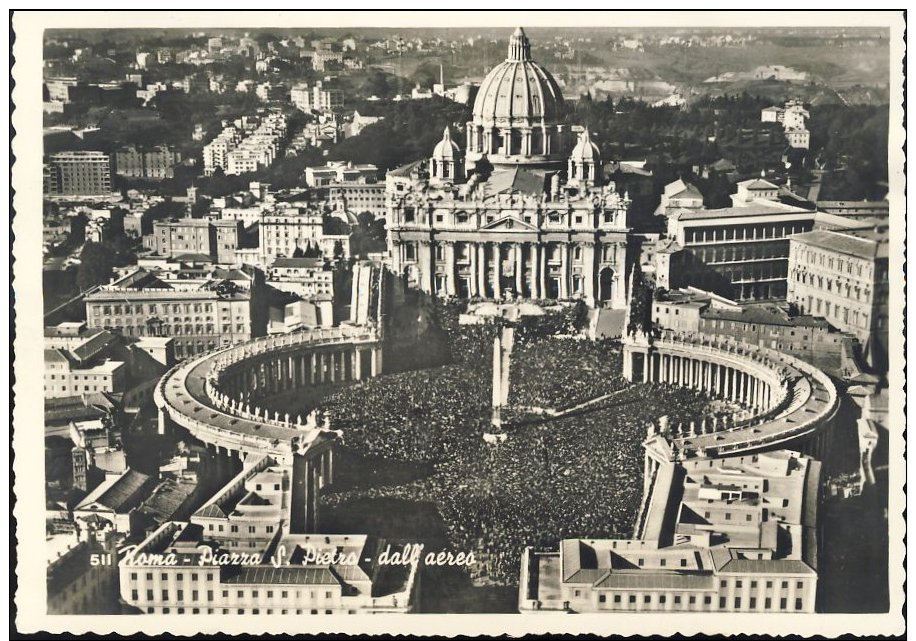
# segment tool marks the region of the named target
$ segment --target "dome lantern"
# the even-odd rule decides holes
[[[517,27],[510,38],[509,43],[507,61],[531,61],[530,48],[530,43],[522,27]]]

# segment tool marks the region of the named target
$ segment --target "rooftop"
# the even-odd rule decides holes
[[[77,510],[89,509],[93,503],[97,503],[117,513],[125,513],[138,506],[144,498],[142,490],[151,478],[147,475],[132,469],[129,469],[119,476],[110,475],[92,492],[79,503]]]
[[[889,250],[888,235],[886,231],[877,231],[873,230],[848,230],[844,232],[829,230],[814,230],[792,236],[792,242],[796,242],[862,258],[887,258]]]

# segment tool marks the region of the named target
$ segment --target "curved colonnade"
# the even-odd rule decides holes
[[[722,342],[678,337],[658,339],[627,339],[624,344],[624,376],[632,381],[674,384],[695,389],[740,405],[742,410],[728,417],[670,429],[668,435],[675,447],[682,452],[709,456],[742,453],[790,446],[810,452],[822,459],[828,439],[822,438],[839,405],[839,395],[830,377],[817,368],[799,359],[772,349],[735,342]]]
[[[380,373],[382,365],[381,344],[375,331],[364,327],[342,326],[333,328],[260,338],[241,344],[220,349],[179,364],[162,377],[154,392],[154,399],[159,412],[159,430],[164,433],[167,419],[177,424],[217,453],[244,459],[248,455],[270,455],[289,463],[296,454],[310,453],[338,435],[328,425],[320,426],[309,420],[257,406],[258,399],[265,395],[282,393],[317,384],[357,380]],[[330,467],[330,452],[322,464]]]

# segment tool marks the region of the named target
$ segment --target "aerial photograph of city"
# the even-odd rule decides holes
[[[551,27],[525,24],[516,26],[366,27],[58,28],[44,30],[42,45],[42,249],[45,556],[47,615],[247,615],[647,613],[888,613],[894,588],[889,581],[888,471],[903,455],[888,447],[893,327],[889,265],[892,224],[888,148],[892,94],[891,32],[875,27]]]

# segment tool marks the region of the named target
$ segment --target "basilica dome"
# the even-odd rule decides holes
[[[551,74],[531,59],[529,41],[520,26],[511,36],[507,59],[489,72],[480,87],[473,108],[473,121],[479,124],[507,124],[529,125],[534,122],[554,123],[562,117],[564,102],[560,88]]]
[[[523,29],[519,26],[510,37],[507,59],[490,71],[480,86],[467,129],[466,163],[469,168],[485,156],[494,166],[507,165],[522,165],[548,167],[563,163],[566,159],[570,140],[568,126],[563,123],[565,104],[559,85],[550,73],[531,59],[530,43]]]

